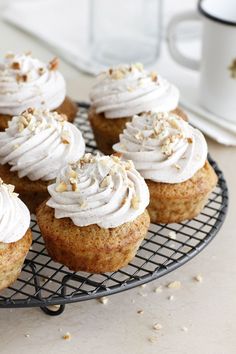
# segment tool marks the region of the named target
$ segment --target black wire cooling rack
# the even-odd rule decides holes
[[[65,267],[52,261],[45,249],[44,243],[33,215],[31,226],[34,241],[18,280],[9,288],[0,293],[0,308],[25,307],[40,307],[46,313],[50,315],[58,315],[64,311],[65,304],[80,301],[88,300],[121,292],[161,277],[181,266],[200,252],[214,237],[219,230],[225,218],[228,202],[228,190],[223,174],[214,161],[209,157],[210,162],[219,177],[218,184],[201,214],[193,220],[175,224],[151,224],[147,235],[138,251],[136,256],[128,266],[112,273],[94,274],[81,272],[75,273],[70,271]],[[87,118],[88,104],[80,104],[80,111],[76,119],[75,123],[81,130],[86,141],[87,151],[92,152],[97,150]],[[59,305],[52,308],[51,305]]]

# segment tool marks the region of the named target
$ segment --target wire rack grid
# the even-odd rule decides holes
[[[94,274],[79,272],[75,273],[70,271],[64,266],[53,262],[48,255],[34,216],[32,215],[31,227],[33,232],[33,244],[18,279],[12,286],[0,293],[0,308],[15,307],[39,307],[49,315],[58,315],[64,311],[65,304],[105,296],[124,291],[161,277],[181,266],[200,252],[214,237],[223,223],[227,211],[228,201],[228,194],[227,185],[222,172],[214,161],[209,157],[210,162],[218,176],[218,184],[204,209],[199,216],[192,220],[176,224],[151,224],[147,235],[138,251],[136,256],[128,266],[112,273]],[[82,132],[85,139],[88,152],[96,152],[96,145],[87,118],[88,105],[81,103],[79,112],[75,122]],[[60,305],[52,309],[51,305]]]

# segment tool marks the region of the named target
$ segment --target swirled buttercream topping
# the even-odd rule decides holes
[[[173,110],[177,107],[179,98],[179,92],[177,88],[155,72],[148,72],[144,70],[142,64],[134,64],[130,66],[123,65],[109,70],[99,75],[95,84],[92,88],[90,95],[92,106],[95,109],[96,113],[104,113],[106,118],[117,118],[130,116],[151,110],[156,112]]]
[[[68,163],[72,163],[76,161],[84,154],[85,148],[85,144],[81,132],[72,124],[67,121],[65,116],[57,113],[46,110],[29,109],[19,116],[15,116],[9,123],[9,127],[4,132],[0,132],[0,164],[4,164],[8,163],[11,167],[11,171],[17,171],[20,178],[27,176],[31,180],[50,180],[55,179],[59,170]]]
[[[156,182],[173,183],[180,183],[185,181],[192,177],[204,164],[207,158],[207,145],[204,137],[200,131],[195,129],[181,118],[171,113],[154,113],[148,112],[140,116],[134,116],[131,122],[126,124],[126,128],[120,136],[120,142],[112,146],[114,150],[122,154],[125,159],[131,159],[134,163],[135,167],[145,179],[149,179]]]
[[[6,55],[3,63],[0,63],[0,114],[12,115],[18,115],[29,107],[42,108],[51,110],[55,109],[61,105],[65,98],[66,90],[65,80],[58,70],[58,59],[56,58],[51,61],[48,65],[31,56],[31,54],[18,54],[16,55],[11,53]]]
[[[119,157],[115,156],[94,156],[90,154],[85,154],[84,158],[80,160],[74,165],[70,165],[62,169],[54,184],[49,186],[48,190],[51,197],[47,203],[48,206],[55,209],[55,218],[60,218],[69,217],[76,226],[85,226],[95,224],[103,228],[113,228],[133,220],[143,213],[149,202],[149,192],[145,181],[135,169],[131,161],[121,161]]]
[[[10,243],[15,242],[21,239],[25,234],[30,224],[30,215],[29,211],[24,203],[19,199],[17,194],[14,191],[14,186],[10,185],[4,184],[0,178],[0,242],[6,243]]]

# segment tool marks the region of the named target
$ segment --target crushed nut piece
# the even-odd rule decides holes
[[[172,239],[176,239],[176,232],[172,230],[171,230],[168,235],[168,237]]]
[[[131,206],[132,208],[137,210],[139,207],[139,203],[140,201],[138,196],[134,196],[131,200]]]
[[[43,75],[45,73],[46,69],[44,67],[40,67],[38,70],[39,75]]]
[[[144,284],[140,285],[141,288],[145,288],[147,285],[148,284]]]
[[[158,77],[156,72],[154,71],[152,72],[151,73],[151,80],[155,82],[157,81]]]
[[[20,68],[20,63],[18,62],[14,62],[11,64],[11,68],[14,70],[19,70]]]
[[[176,164],[174,164],[174,167],[178,170],[182,169],[181,168],[180,165]]]
[[[149,337],[148,340],[149,342],[154,343],[157,341],[157,338],[153,336],[151,337]]]
[[[65,182],[63,181],[57,186],[56,187],[56,191],[59,192],[63,192],[67,190],[67,186]]]
[[[61,337],[65,340],[66,340],[70,341],[72,337],[70,333],[68,332],[67,332]]]
[[[143,315],[144,314],[144,310],[141,309],[137,311],[137,314]]]
[[[24,335],[26,338],[30,338],[30,335],[31,334],[27,333]]]
[[[193,279],[197,282],[202,282],[203,280],[203,278],[201,274],[199,274],[195,276],[194,277]]]
[[[158,286],[160,287],[156,287],[154,290],[155,293],[161,293],[163,291],[162,286]]]
[[[162,329],[162,325],[159,323],[154,323],[153,325],[153,329],[158,330]]]
[[[181,288],[181,282],[179,281],[174,281],[172,282],[171,282],[166,286],[170,289],[177,289]]]
[[[182,328],[181,326],[181,330],[185,332],[188,332],[188,328],[185,326],[183,326]]]
[[[175,296],[172,295],[168,296],[168,300],[171,301],[175,300],[174,299],[174,297]]]
[[[108,302],[108,298],[104,296],[104,297],[99,298],[98,301],[103,304],[106,305]]]
[[[58,69],[59,65],[59,59],[56,57],[52,59],[49,63],[49,70],[52,70],[53,71]]]
[[[189,137],[190,138],[187,138],[188,143],[191,144],[193,143],[193,139]]]

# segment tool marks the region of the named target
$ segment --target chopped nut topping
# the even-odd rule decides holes
[[[46,71],[44,67],[40,67],[38,70],[39,75],[43,75],[45,72]]]
[[[24,335],[26,338],[30,338],[30,335],[31,334],[27,333]]]
[[[11,68],[14,70],[19,70],[20,68],[20,63],[18,62],[14,62],[11,64]]]
[[[171,282],[166,286],[170,289],[177,289],[181,288],[181,282],[179,281],[174,281],[172,282]]]
[[[77,174],[75,170],[71,169],[69,175],[71,176],[69,177],[76,178],[77,178]]]
[[[141,309],[137,311],[137,314],[143,315],[144,314],[144,310]]]
[[[174,297],[175,296],[172,295],[168,296],[168,300],[171,301],[175,300],[174,299]]]
[[[111,176],[107,176],[101,181],[100,186],[102,188],[106,188],[111,182]]]
[[[64,181],[62,182],[57,186],[56,187],[56,191],[59,192],[63,192],[67,190],[67,186],[65,182]]]
[[[142,72],[144,69],[143,64],[141,63],[136,63],[132,65],[132,67]]]
[[[58,69],[59,65],[59,59],[56,57],[52,59],[49,63],[49,70],[52,70],[53,71]]]
[[[67,131],[63,131],[61,135],[61,142],[64,144],[70,144],[70,137],[68,132]]]
[[[193,143],[193,139],[189,137],[190,138],[187,138],[188,143],[191,144]]]
[[[76,181],[76,179],[71,177],[69,180],[70,180],[70,183],[72,187],[72,191],[78,191],[77,179]]]
[[[174,167],[178,170],[182,169],[181,168],[180,165],[176,164],[174,164]]]
[[[194,277],[193,279],[197,282],[202,282],[203,280],[203,278],[201,274],[199,274],[195,276]]]
[[[66,332],[63,336],[62,338],[65,340],[66,340],[70,341],[72,337],[70,333],[68,332]]]
[[[162,325],[159,323],[154,323],[153,326],[154,331],[155,330],[159,330],[162,329]]]
[[[135,89],[134,88],[129,86],[130,87],[127,87],[128,92],[133,92]]]
[[[152,81],[156,82],[158,79],[157,73],[153,71],[152,73],[151,71],[151,77]]]
[[[180,129],[180,128],[176,120],[172,119],[173,120],[169,120],[171,121],[169,122],[172,128],[176,129]]]
[[[148,338],[148,341],[152,343],[155,343],[157,340],[157,338],[153,336],[152,336]]]
[[[108,298],[104,296],[104,297],[99,298],[98,301],[103,304],[106,305],[108,302]]]
[[[5,57],[6,59],[10,59],[14,58],[15,55],[12,53],[6,53]]]
[[[171,230],[168,235],[170,237],[168,238],[175,239],[176,239],[176,232]]]
[[[137,210],[139,207],[139,205],[140,201],[138,196],[134,196],[131,200],[131,206],[132,208]]]
[[[162,286],[158,286],[160,287],[156,287],[154,290],[155,293],[161,293],[163,291]]]
[[[180,329],[183,330],[181,331],[188,332],[188,328],[185,326],[184,326]]]

